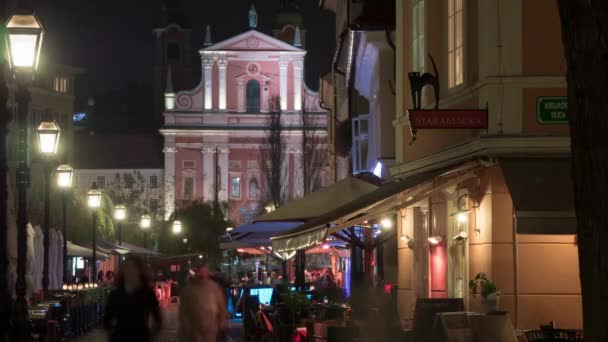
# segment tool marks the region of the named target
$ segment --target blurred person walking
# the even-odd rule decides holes
[[[104,316],[104,327],[109,333],[111,342],[126,341],[150,341],[159,332],[161,325],[161,318],[159,304],[154,292],[150,287],[150,283],[147,276],[143,262],[136,257],[128,256],[121,266],[115,288],[110,294]]]
[[[205,265],[197,269],[196,275],[190,279],[180,298],[179,323],[179,329],[178,333],[180,341],[189,342],[216,342],[220,339],[227,327],[227,315],[225,296],[220,286],[211,277],[209,270]]]

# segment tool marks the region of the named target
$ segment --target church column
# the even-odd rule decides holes
[[[288,105],[288,91],[287,76],[289,61],[287,60],[279,60],[280,72],[280,101],[281,111],[287,111]]]
[[[229,184],[229,172],[228,168],[229,162],[229,153],[230,149],[226,146],[219,146],[217,149],[218,156],[219,174],[220,181],[219,192],[219,200],[222,202],[228,202]]]
[[[296,198],[301,198],[304,194],[304,171],[302,163],[302,148],[296,148],[293,153],[294,159],[294,194]]]
[[[164,198],[165,202],[165,220],[169,220],[175,209],[175,155],[177,150],[174,146],[174,137],[165,136],[165,145],[163,149],[164,155],[164,170],[165,174],[164,179],[164,188],[165,194]]]
[[[244,77],[240,76],[237,79],[237,98],[238,112],[244,112],[246,111],[245,102],[245,88]]]
[[[303,88],[302,90],[303,68],[303,60],[297,60],[293,62],[294,70],[294,112],[298,112],[302,110],[302,94]]]
[[[269,85],[268,85],[270,78],[263,75],[262,74],[262,79],[263,83],[262,87],[261,108],[261,112],[264,113],[268,113],[269,111]]]
[[[226,98],[227,94],[226,83],[228,59],[222,59],[218,61],[219,73],[219,111],[226,111]]]
[[[214,63],[214,59],[203,59],[204,77],[204,110],[212,110],[212,95],[213,77],[212,68]]]
[[[201,151],[203,155],[203,163],[202,167],[203,173],[203,201],[213,201],[215,198],[214,192],[215,176],[215,154],[216,150],[214,146],[204,146]]]

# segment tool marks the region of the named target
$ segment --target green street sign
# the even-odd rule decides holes
[[[568,124],[568,118],[567,114],[568,104],[567,97],[557,96],[549,96],[545,97],[538,97],[537,102],[537,119],[540,124]]]

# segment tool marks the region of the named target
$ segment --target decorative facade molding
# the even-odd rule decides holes
[[[205,154],[214,154],[216,151],[216,147],[214,146],[203,146],[201,150],[202,153]]]
[[[169,146],[165,146],[162,151],[164,152],[162,153],[175,153],[177,152],[177,148],[175,147]]]
[[[218,146],[217,149],[218,153],[223,154],[228,154],[230,152],[230,148],[227,146]]]

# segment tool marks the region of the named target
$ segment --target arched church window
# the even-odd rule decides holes
[[[247,81],[246,90],[246,106],[247,112],[253,113],[260,112],[260,83],[256,80],[251,80]]]
[[[258,180],[257,182],[257,178],[253,177],[252,176],[249,180],[248,189],[248,193],[249,199],[259,199],[259,193],[260,195]]]
[[[175,42],[169,42],[167,45],[167,57],[169,61],[180,61],[180,53],[181,53],[179,44]]]

